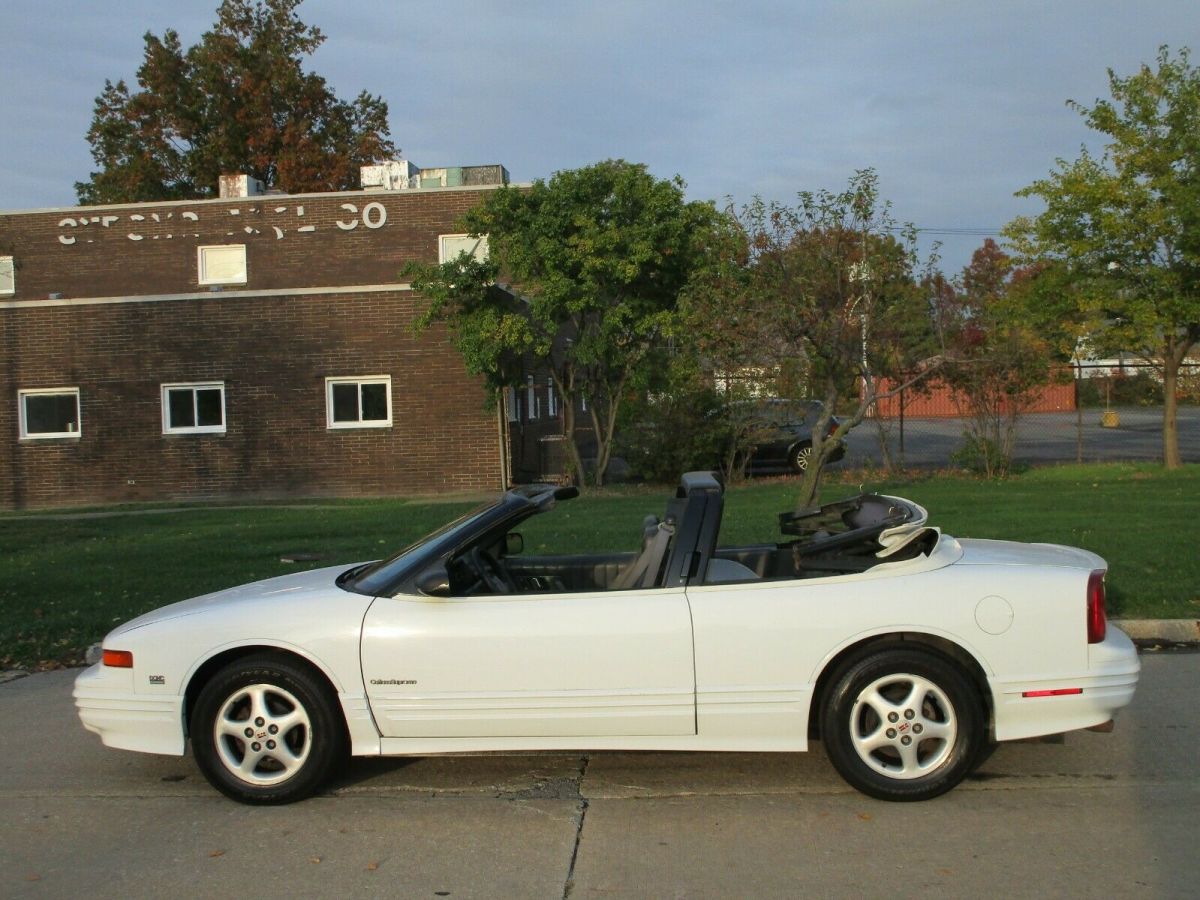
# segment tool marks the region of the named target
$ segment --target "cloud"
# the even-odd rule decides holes
[[[1152,58],[1161,42],[1200,48],[1200,23],[1191,0],[1166,0],[1140,5],[1092,0],[1016,0],[990,5],[934,0],[858,0],[854,2],[668,2],[612,0],[603,4],[467,2],[415,5],[379,0],[307,0],[298,12],[328,37],[310,64],[346,99],[365,89],[388,100],[394,139],[418,166],[501,162],[521,181],[612,156],[645,162],[658,175],[682,174],[693,197],[790,198],[800,189],[840,188],[856,168],[875,166],[898,218],[927,226],[999,226],[1029,207],[1012,192],[1050,171],[1056,156],[1073,157],[1089,134],[1064,101],[1107,95],[1106,66],[1125,72]],[[132,80],[141,56],[142,34],[175,27],[189,44],[211,23],[217,3],[138,0],[101,7],[60,0],[8,0],[0,33],[0,117],[0,208],[71,204],[73,182],[87,177],[91,163],[84,137],[104,78]],[[946,257],[951,269],[963,265],[979,239],[972,238]]]

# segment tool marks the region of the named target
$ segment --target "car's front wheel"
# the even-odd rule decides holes
[[[193,750],[198,766],[211,784],[226,795],[242,802],[260,804],[281,804],[303,799],[319,788],[344,750],[344,732],[327,687],[303,665],[279,657],[257,656],[236,661],[217,672],[203,688],[192,711],[190,727]]]
[[[982,704],[967,676],[954,664],[933,654],[907,649],[885,649],[853,662],[836,676],[823,708],[821,733],[828,757],[848,784],[875,798],[896,801],[926,800],[952,789],[971,771],[984,736]]]

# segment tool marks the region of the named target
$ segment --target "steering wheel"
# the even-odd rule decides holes
[[[498,560],[479,545],[470,550],[467,556],[467,561],[477,578],[487,586],[490,592],[504,594],[517,592],[517,586],[515,582]]]

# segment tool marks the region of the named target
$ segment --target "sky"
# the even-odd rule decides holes
[[[656,176],[684,178],[690,199],[794,201],[798,190],[841,189],[856,169],[874,167],[896,220],[921,227],[923,252],[940,239],[943,269],[958,272],[983,240],[1017,215],[1037,213],[1039,202],[1013,193],[1051,171],[1057,158],[1076,158],[1082,145],[1103,148],[1066,100],[1090,103],[1108,95],[1107,68],[1126,75],[1154,59],[1160,45],[1200,49],[1200,9],[1194,0],[989,0],[845,0],[841,2],[657,2],[653,0],[404,3],[397,0],[305,0],[300,19],[321,29],[328,39],[308,62],[347,101],[364,89],[388,101],[392,136],[405,158],[423,167],[501,163],[522,183],[611,157],[645,163]],[[74,182],[86,179],[94,166],[85,137],[104,79],[134,81],[146,33],[174,28],[189,46],[213,23],[218,0],[0,0],[0,211],[74,205]]]

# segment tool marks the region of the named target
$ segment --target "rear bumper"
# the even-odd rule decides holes
[[[169,695],[159,696],[134,693],[132,670],[108,667],[96,663],[77,677],[73,694],[80,719],[86,730],[97,733],[106,746],[143,752],[180,756],[184,754],[183,697]]]
[[[1033,680],[990,680],[994,706],[994,740],[1001,741],[1055,734],[1104,724],[1132,700],[1140,674],[1140,663],[1135,646],[1125,633],[1110,624],[1104,642],[1089,645],[1089,665],[1086,673]],[[1078,693],[1050,696],[1026,697],[1025,693],[1077,689]]]

